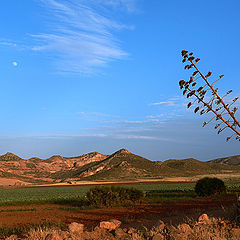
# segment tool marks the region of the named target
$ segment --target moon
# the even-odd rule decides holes
[[[19,66],[18,65],[18,62],[14,61],[13,63],[12,61],[12,65],[15,67]]]

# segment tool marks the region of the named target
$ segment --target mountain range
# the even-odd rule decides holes
[[[1,179],[14,179],[24,183],[50,183],[67,182],[83,180],[103,180],[107,181],[114,180],[152,179],[160,179],[166,177],[179,177],[212,174],[240,174],[240,155],[216,159],[205,162],[190,158],[181,160],[173,159],[162,161],[152,161],[132,153],[125,149],[122,149],[110,155],[104,155],[97,152],[94,152],[75,157],[63,157],[59,155],[55,155],[47,159],[42,159],[34,157],[29,159],[23,159],[12,153],[7,153],[0,156],[0,186],[1,184]]]

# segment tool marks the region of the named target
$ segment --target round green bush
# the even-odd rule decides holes
[[[94,187],[89,190],[86,195],[86,198],[89,203],[89,205],[98,206],[110,206],[128,204],[132,204],[140,201],[143,199],[144,195],[143,191],[132,188],[128,188],[111,186],[111,187],[106,186],[103,186],[99,187]]]
[[[208,196],[215,195],[223,193],[227,192],[226,191],[226,187],[224,183],[221,179],[215,178],[206,177],[197,181],[196,185],[195,186],[195,191],[198,196]]]

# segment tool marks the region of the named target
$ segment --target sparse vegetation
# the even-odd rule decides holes
[[[216,178],[212,178],[206,177],[197,181],[196,185],[195,186],[195,191],[198,196],[209,196],[224,193],[226,192],[226,187],[224,183],[221,179]]]
[[[96,187],[92,188],[87,192],[86,196],[88,201],[89,201],[89,205],[100,206],[111,206],[127,204],[133,204],[143,200],[144,195],[143,191],[137,189],[131,188],[127,188],[111,186],[112,187],[101,186],[103,187]]]
[[[47,231],[48,229],[52,229],[56,228],[60,229],[64,227],[65,226],[61,223],[43,222],[45,223],[37,224],[31,224],[23,226],[9,227],[0,227],[0,235],[1,239],[5,239],[6,236],[12,235],[16,235],[21,236],[25,235],[29,232],[34,231],[40,231],[41,228],[41,231]]]
[[[202,214],[197,221],[190,220],[186,223],[182,223],[174,226],[170,224],[167,224],[160,220],[158,222],[154,227],[150,228],[143,226],[139,228],[128,228],[114,227],[114,229],[109,229],[99,224],[100,226],[91,231],[84,231],[84,226],[77,223],[70,224],[67,231],[61,229],[61,226],[44,225],[39,227],[33,226],[29,226],[24,228],[20,227],[13,229],[3,229],[5,230],[0,232],[4,236],[8,236],[12,233],[17,234],[5,239],[18,239],[19,234],[23,236],[19,239],[37,240],[52,239],[65,239],[74,240],[79,239],[86,240],[88,239],[97,240],[101,239],[118,240],[126,239],[131,240],[158,240],[156,239],[165,240],[173,239],[176,240],[181,240],[185,239],[194,240],[196,239],[201,240],[235,240],[239,239],[240,229],[235,227],[230,223],[219,218],[209,218],[207,214]],[[125,221],[128,222],[128,217]]]

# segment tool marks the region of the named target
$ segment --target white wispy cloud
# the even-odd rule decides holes
[[[89,138],[87,137],[96,138],[103,138],[122,139],[130,139],[147,140],[165,140],[165,138],[161,138],[153,136],[142,135],[126,134],[110,134],[100,133],[78,134],[74,134],[68,133],[70,134],[36,134],[24,136],[27,137],[46,138]]]
[[[92,137],[103,138],[109,136],[103,133],[92,133],[77,134],[67,133],[63,133],[61,134],[35,134],[27,135],[24,137],[29,137],[46,138],[64,138],[81,137]]]
[[[134,139],[138,140],[136,139],[141,140],[163,140],[160,138],[152,136],[136,135],[130,135],[124,134],[122,135],[115,135],[114,137],[118,139]]]
[[[157,105],[163,105],[170,106],[174,106],[177,104],[173,101],[162,101],[158,102],[152,103],[150,105],[154,106]]]
[[[11,40],[1,39],[0,40],[0,45],[12,47],[17,47],[17,44]]]
[[[116,121],[116,123],[129,124],[141,124],[146,122],[147,121],[133,120],[123,120],[119,121]]]
[[[88,121],[89,121],[106,122],[110,120],[108,119],[112,119],[118,118],[120,117],[112,114],[111,114],[99,112],[86,112],[80,111],[82,112],[77,112],[77,116],[78,114],[80,118]],[[115,120],[111,120],[113,121]]]
[[[151,119],[162,118],[166,117],[166,114],[160,114],[156,115],[150,115],[146,116],[147,119]]]
[[[44,7],[49,12],[48,23],[48,32],[31,35],[39,43],[32,47],[32,51],[45,51],[49,52],[56,65],[58,71],[63,72],[90,74],[100,67],[106,66],[111,61],[124,58],[129,54],[121,49],[119,41],[114,37],[114,31],[130,28],[129,27],[116,21],[115,20],[113,11],[119,11],[117,7],[118,6],[128,12],[133,11],[135,4],[135,0],[94,0],[83,1],[63,0],[40,0]]]
[[[118,7],[125,9],[129,12],[133,12],[137,11],[136,6],[136,4],[137,0],[98,0],[98,1],[108,5],[111,5],[117,8],[120,8]]]
[[[168,106],[176,106],[183,103],[185,99],[181,96],[174,96],[176,97],[172,97],[168,99],[156,102],[149,104],[151,106],[163,105]]]

